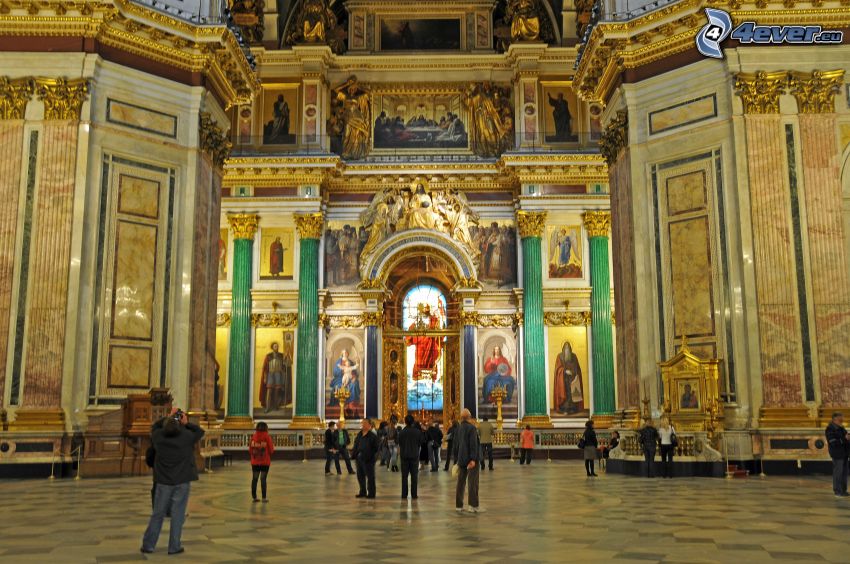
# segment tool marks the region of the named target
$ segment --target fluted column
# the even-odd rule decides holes
[[[366,374],[365,417],[370,418],[379,418],[380,400],[378,367],[381,354],[380,335],[380,328],[383,316],[381,311],[367,311],[364,315],[364,323],[366,330]]]
[[[226,428],[248,428],[252,427],[250,377],[251,352],[251,299],[253,240],[257,230],[259,218],[256,214],[229,214],[228,219],[233,236],[234,244],[232,275],[232,301],[229,349],[227,405],[225,424]]]
[[[517,222],[522,242],[523,259],[524,327],[523,337],[524,365],[525,414],[522,422],[536,427],[552,426],[546,409],[547,401],[544,349],[544,330],[543,313],[541,240],[546,218],[546,212],[517,211]]]
[[[321,212],[301,215],[296,215],[295,219],[300,238],[299,290],[296,365],[296,388],[295,411],[290,428],[316,428],[322,425],[318,415],[318,321],[319,243],[323,228],[324,218]]]
[[[584,223],[590,242],[591,309],[592,356],[593,364],[593,417],[607,423],[606,418],[615,412],[615,397],[610,289],[609,262],[609,235],[611,216],[609,211],[588,211],[583,216]]]

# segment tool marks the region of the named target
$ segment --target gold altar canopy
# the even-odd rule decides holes
[[[721,410],[718,382],[720,361],[716,359],[702,360],[692,353],[687,345],[687,339],[683,337],[680,351],[669,360],[658,363],[662,375],[664,395],[664,413],[676,429],[682,432],[707,432],[710,440],[719,429]]]

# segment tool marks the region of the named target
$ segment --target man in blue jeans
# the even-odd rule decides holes
[[[189,422],[186,414],[176,408],[170,416],[155,424],[151,436],[156,455],[154,463],[154,473],[156,484],[153,512],[143,537],[141,553],[152,553],[156,546],[166,514],[171,514],[168,554],[176,554],[184,552],[181,541],[182,532],[190,490],[190,482],[198,479],[194,450],[195,444],[201,440],[205,433],[203,429]]]

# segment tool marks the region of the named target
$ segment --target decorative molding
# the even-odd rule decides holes
[[[626,110],[619,110],[616,115],[609,123],[602,134],[599,144],[601,153],[610,167],[615,163],[621,150],[625,149],[628,145],[628,114]]]
[[[840,92],[845,72],[842,68],[837,70],[827,71],[815,70],[811,73],[793,72],[789,73],[789,81],[790,93],[794,95],[797,101],[799,113],[809,114],[820,113],[831,113],[835,112],[834,96]]]
[[[745,114],[779,114],[779,96],[785,93],[788,73],[784,71],[774,72],[758,71],[754,74],[742,73],[735,75],[735,93],[741,97]]]
[[[547,215],[547,212],[534,212],[522,210],[517,210],[516,215],[517,223],[521,239],[532,237],[542,237],[543,232]]]
[[[470,325],[477,326],[479,321],[479,313],[475,311],[461,311],[459,314],[459,322],[461,326],[465,326]]]
[[[297,326],[298,317],[298,313],[253,313],[251,316],[251,326],[263,328],[293,328]]]
[[[322,212],[318,212],[307,214],[295,214],[294,217],[297,229],[301,239],[320,239],[322,235],[324,223],[324,216]]]
[[[217,168],[222,168],[225,160],[229,155],[232,148],[232,143],[227,137],[225,131],[214,122],[210,114],[202,111],[199,115],[199,146],[200,150],[208,154]]]
[[[228,214],[227,218],[233,235],[233,239],[244,239],[253,240],[258,228],[259,217],[257,214],[243,213],[237,214]]]
[[[383,323],[383,313],[379,311],[374,312],[366,312],[362,314],[363,325],[368,326],[381,326]]]
[[[548,326],[587,326],[591,325],[591,311],[586,311],[578,312],[563,311],[559,312],[544,312],[544,324]]]
[[[325,313],[319,315],[318,323],[320,327],[327,329],[344,329],[361,328],[370,325],[381,325],[383,320],[382,312],[366,312],[359,315],[333,315]]]
[[[608,237],[611,225],[611,213],[608,211],[587,211],[582,214],[583,222],[589,238],[598,237]]]
[[[5,120],[20,120],[24,119],[27,103],[30,101],[35,90],[35,84],[32,78],[25,78],[11,79],[8,77],[0,77],[0,119]]]
[[[471,325],[483,328],[498,328],[517,327],[522,325],[522,313],[504,314],[485,314],[475,311],[461,311],[459,315],[459,324],[462,326]]]
[[[70,80],[63,78],[52,79],[39,78],[35,80],[35,91],[38,99],[44,102],[44,120],[80,120],[82,105],[87,98],[89,91],[89,80],[84,78]]]
[[[231,323],[231,313],[218,313],[216,316],[216,327],[230,327]]]

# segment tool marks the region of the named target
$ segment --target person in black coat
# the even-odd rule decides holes
[[[440,461],[440,452],[442,445],[443,435],[438,422],[434,422],[427,432],[429,455],[431,463],[431,472],[438,472]]]
[[[848,497],[848,457],[850,454],[850,435],[843,425],[843,414],[839,412],[835,412],[825,431],[830,456],[833,462],[833,486],[834,494],[838,497]]]
[[[653,472],[653,468],[654,459],[659,441],[659,435],[658,431],[653,425],[652,420],[648,420],[645,425],[641,430],[639,436],[639,441],[644,453],[647,471],[647,477],[651,478],[654,476]]]
[[[447,447],[445,464],[444,471],[448,471],[450,466],[451,460],[453,459],[454,435],[457,429],[458,425],[457,421],[452,421],[452,423],[448,430],[446,435]]]
[[[584,445],[583,450],[583,455],[586,472],[588,477],[597,477],[594,467],[598,445],[598,441],[593,424],[593,420],[588,420],[586,423],[586,428],[582,437]]]
[[[336,424],[333,420],[328,423],[328,428],[325,432],[324,439],[324,447],[326,455],[325,475],[330,475],[330,465],[332,460],[334,462],[337,474],[341,474],[341,469],[339,457],[340,456],[339,449],[339,433],[336,429]]]
[[[375,465],[380,452],[380,441],[376,433],[372,431],[371,422],[365,418],[361,422],[361,431],[355,439],[352,455],[356,462],[359,491],[356,498],[376,498],[375,472]]]
[[[398,441],[400,450],[402,481],[402,491],[401,495],[402,499],[406,499],[408,495],[408,476],[410,476],[410,492],[412,499],[417,499],[418,495],[418,459],[421,447],[425,443],[426,437],[414,423],[414,417],[409,413],[405,418],[405,428],[398,434]]]
[[[419,455],[420,469],[426,468],[429,463],[430,458],[429,455],[429,451],[427,441],[427,429],[422,422],[415,423],[422,434],[426,437],[426,442],[421,446]]]

